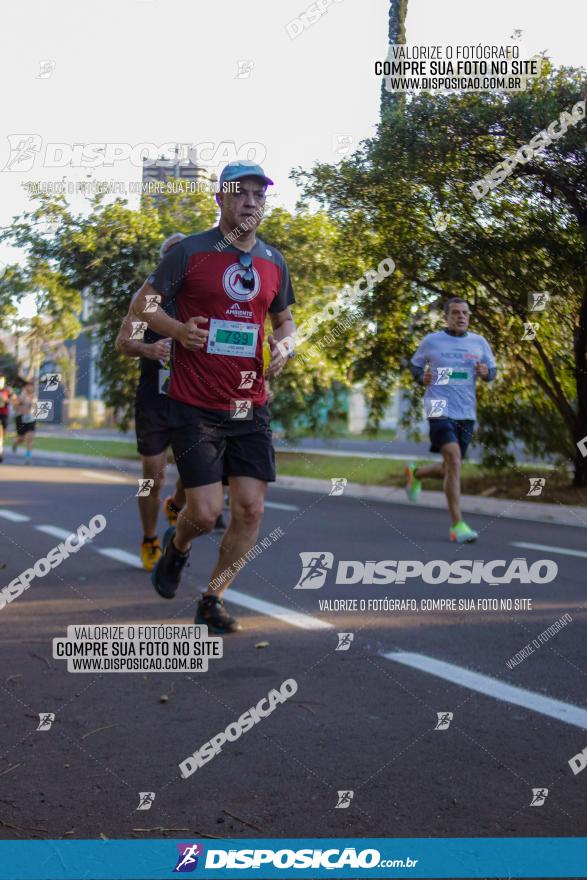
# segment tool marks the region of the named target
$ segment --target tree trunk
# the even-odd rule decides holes
[[[407,14],[408,0],[390,0],[388,27],[388,42],[390,45],[395,44],[403,44],[406,42],[405,33],[405,23]],[[387,115],[404,105],[405,100],[405,95],[398,93],[391,93],[386,89],[384,80],[382,80],[381,87],[380,110],[382,122]]]

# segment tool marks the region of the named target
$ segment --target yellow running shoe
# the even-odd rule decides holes
[[[151,572],[161,557],[162,553],[158,537],[153,540],[151,541],[143,541],[141,545],[141,558],[144,570]]]
[[[165,500],[163,504],[163,512],[167,519],[170,526],[174,526],[177,524],[177,520],[179,511],[173,503],[172,496],[168,496]]]

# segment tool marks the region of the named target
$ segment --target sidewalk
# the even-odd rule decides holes
[[[429,440],[417,442],[400,439],[395,440],[352,438],[302,438],[294,443],[274,436],[274,444],[276,451],[294,454],[306,454],[337,457],[347,457],[407,461],[430,461],[434,454],[429,451]],[[132,431],[123,433],[114,429],[82,429],[73,431],[59,426],[47,425],[37,432],[38,437],[46,437],[95,441],[135,442],[135,435]],[[517,460],[521,463],[550,471],[553,466],[546,462],[534,462],[520,451],[517,451]],[[479,463],[481,459],[481,449],[472,445],[466,460],[471,463]]]
[[[461,506],[463,513],[554,524],[587,528],[587,507],[550,504],[466,495],[461,495]],[[55,464],[72,463],[99,466],[103,469],[112,469],[141,474],[141,463],[126,459],[108,458],[39,450],[35,452],[33,460],[46,460]],[[412,506],[402,489],[352,483],[348,483],[344,490],[344,496],[403,506]],[[279,488],[325,494],[331,491],[331,480],[300,477],[278,476],[276,484]],[[422,491],[419,507],[446,510],[446,500],[443,492]],[[10,454],[7,464],[19,464],[17,457]],[[175,466],[170,466],[175,474]]]

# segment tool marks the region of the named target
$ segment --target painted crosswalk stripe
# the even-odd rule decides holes
[[[80,473],[86,476],[107,481],[124,483],[128,483],[128,478],[118,476],[107,473],[102,473],[98,471],[93,471],[85,470]]]
[[[129,565],[136,568],[142,569],[143,567],[140,557],[135,554],[130,553],[121,549],[109,547],[107,548],[101,548],[97,550],[98,553],[104,556]]]
[[[0,518],[2,518],[14,522],[26,522],[30,521],[30,517],[7,509],[0,509]]]
[[[519,548],[535,550],[542,552],[546,552],[563,555],[574,556],[582,558],[587,558],[587,552],[573,549],[541,544],[526,542],[511,542],[511,545]]]
[[[264,614],[296,627],[307,630],[317,630],[332,629],[333,625],[327,622],[307,614],[295,611],[276,604],[247,595],[231,588],[228,593],[230,602],[260,613]]]
[[[407,652],[387,652],[382,655],[387,659],[426,672],[455,684],[508,703],[519,706],[577,727],[587,730],[587,709],[544,696],[528,690],[502,682],[496,679],[447,662],[441,661],[425,655]]]
[[[265,501],[264,507],[271,508],[282,510],[291,511],[297,511],[300,509],[298,506],[275,502],[269,501]]]

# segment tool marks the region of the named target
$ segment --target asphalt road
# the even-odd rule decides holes
[[[133,565],[140,537],[136,507],[136,475],[124,471],[44,464],[41,455],[30,468],[9,454],[1,468],[0,525],[3,586],[97,513],[107,517],[104,531],[0,611],[0,838],[109,838],[201,836],[254,837],[585,836],[585,773],[572,774],[568,761],[587,746],[587,703],[585,668],[585,530],[473,515],[469,522],[482,533],[474,548],[447,542],[448,517],[443,512],[271,488],[260,538],[279,528],[285,534],[245,568],[234,585],[238,600],[226,604],[243,621],[243,632],[224,638],[224,657],[211,661],[207,672],[73,674],[52,655],[52,638],[65,635],[68,624],[192,623],[196,596],[212,567],[220,537],[216,532],[197,541],[177,599],[169,603],[156,596],[146,574]],[[551,584],[427,585],[417,578],[404,585],[335,585],[332,570],[321,589],[297,590],[301,552],[330,552],[338,560],[553,559],[559,574]],[[531,610],[413,611],[320,611],[320,600],[399,598],[532,599]],[[180,777],[179,763],[290,677],[298,683],[298,693],[185,780]],[[520,664],[510,669],[505,662],[567,612],[573,620]],[[337,650],[338,631],[355,634],[349,650]],[[137,810],[140,792],[156,793],[150,810]],[[530,806],[533,788],[549,790],[543,806]],[[55,713],[50,730],[37,730],[39,713]],[[338,791],[354,791],[350,806],[337,809]],[[439,713],[454,713],[448,729],[435,729]],[[557,550],[517,548],[512,541],[546,545]]]

